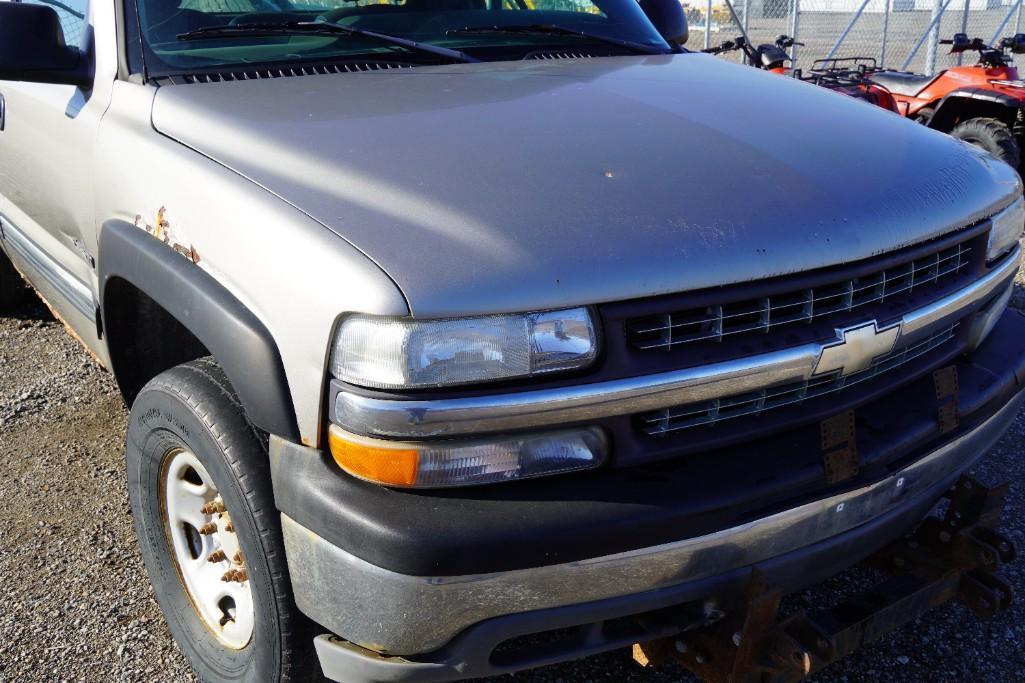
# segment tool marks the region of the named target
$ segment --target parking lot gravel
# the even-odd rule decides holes
[[[0,682],[109,681],[192,681],[192,674],[169,634],[155,602],[137,548],[124,480],[123,441],[127,414],[114,383],[37,300],[0,319],[0,472]],[[979,622],[960,606],[946,605],[814,677],[820,683],[899,680],[903,683],[1025,682],[1025,604],[1021,601],[995,621]],[[612,682],[659,683],[694,680],[672,665],[658,670],[642,670],[622,651],[495,680],[556,683]],[[985,482],[1013,481],[1003,531],[1025,548],[1025,463],[1022,456],[1025,428],[1025,411],[1007,435],[979,466],[976,474]],[[860,587],[872,578],[857,567],[787,600],[790,608],[812,610]],[[1005,568],[1004,577],[1025,597],[1025,563]],[[1013,304],[1025,311],[1025,289],[1018,286]]]

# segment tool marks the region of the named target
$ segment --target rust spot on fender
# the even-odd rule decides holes
[[[195,264],[200,262],[200,255],[192,243],[187,246],[177,240],[174,236],[171,224],[166,216],[167,210],[162,206],[157,210],[152,224],[144,220],[141,214],[135,215],[134,225],[166,244],[176,252]]]

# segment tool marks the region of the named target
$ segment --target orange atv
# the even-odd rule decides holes
[[[960,34],[939,43],[951,45],[951,55],[974,51],[980,53],[976,65],[949,68],[931,76],[901,71],[868,69],[865,76],[869,81],[888,90],[895,100],[898,113],[982,148],[1018,169],[1021,162],[1021,148],[1025,134],[1025,87],[1011,58],[1011,54],[1025,54],[1025,33],[1002,39],[996,46],[989,46],[979,38],[969,39],[966,34]]]

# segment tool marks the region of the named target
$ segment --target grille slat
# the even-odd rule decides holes
[[[750,333],[770,333],[785,325],[808,324],[827,316],[849,312],[868,305],[889,301],[918,289],[953,279],[970,266],[971,245],[966,241],[937,252],[860,277],[772,296],[628,320],[626,329],[629,343],[637,350],[671,350],[690,343],[714,340],[718,342],[731,335]]]
[[[848,376],[834,374],[748,393],[659,410],[638,416],[641,429],[646,435],[657,436],[694,427],[710,425],[729,419],[750,415],[758,415],[773,409],[796,404],[836,392],[872,379],[903,366],[954,339],[956,329],[959,323],[955,322],[924,340],[900,349],[878,359],[867,370]]]

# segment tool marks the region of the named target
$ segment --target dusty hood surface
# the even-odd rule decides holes
[[[928,238],[973,221],[1008,202],[1018,186],[1017,174],[955,141],[870,105],[806,84],[706,56],[689,55],[464,65],[378,72],[160,87],[153,106],[155,128],[266,187],[357,246],[395,279],[418,317],[544,308],[625,299],[754,279],[858,259]],[[281,258],[302,258],[303,244],[282,244]]]

